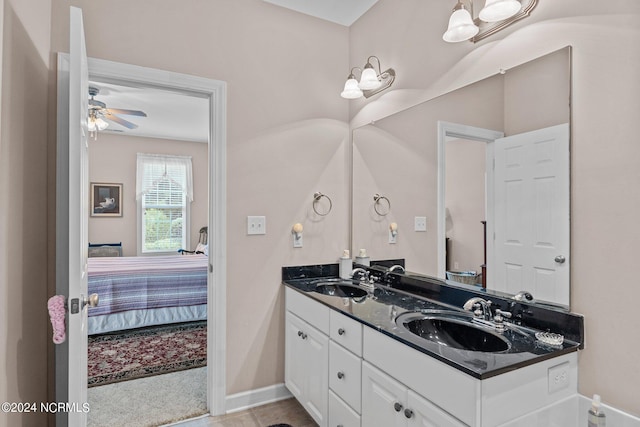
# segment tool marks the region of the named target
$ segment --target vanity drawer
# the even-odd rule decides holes
[[[329,387],[351,407],[359,414],[361,410],[361,359],[348,351],[335,342],[330,341],[329,346]]]
[[[329,406],[328,427],[360,427],[360,416],[343,401],[330,390],[329,393]]]
[[[332,310],[330,314],[330,338],[358,356],[362,356],[362,325],[361,323],[338,312]]]
[[[329,334],[329,311],[331,311],[328,307],[310,298],[309,297],[287,287],[285,288],[286,308],[289,311],[293,313],[322,332],[327,335]]]

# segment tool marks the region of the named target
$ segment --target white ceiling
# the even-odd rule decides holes
[[[118,115],[123,119],[139,125],[137,129],[130,129],[113,122],[109,122],[109,126],[102,132],[109,133],[177,140],[203,142],[208,142],[209,132],[209,103],[208,99],[186,94],[149,87],[133,87],[101,82],[91,81],[89,85],[99,88],[100,92],[94,99],[105,103],[107,108],[115,108],[135,110],[140,110],[146,113],[148,117]]]
[[[141,117],[120,115],[120,117],[138,125],[137,129],[128,129],[114,122],[109,122],[109,127],[100,132],[107,133],[186,141],[208,142],[209,130],[209,109],[208,99],[195,97],[191,95],[163,90],[151,87],[134,87],[104,82],[91,81],[90,85],[98,88],[100,92],[94,99],[105,103],[108,108],[117,108],[144,111],[148,117]],[[263,0],[269,3],[349,27],[379,0]]]
[[[375,4],[379,0],[264,0],[264,1],[302,13],[313,16],[346,26],[350,26],[361,16]]]

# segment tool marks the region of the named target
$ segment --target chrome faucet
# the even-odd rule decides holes
[[[360,274],[363,276],[359,280],[369,282],[370,280],[370,275],[369,271],[359,267],[352,270],[352,278],[356,278],[356,274]]]
[[[532,294],[527,291],[521,291],[519,292],[513,296],[513,299],[517,301],[534,302],[534,298]]]
[[[491,321],[493,316],[490,309],[492,302],[479,297],[473,297],[466,302],[463,306],[464,310],[473,312],[475,317],[482,318],[487,321]]]

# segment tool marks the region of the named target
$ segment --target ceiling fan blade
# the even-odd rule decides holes
[[[138,128],[138,125],[123,119],[113,114],[109,111],[105,112],[104,117],[108,120],[112,121],[125,127],[129,129],[134,129]]]
[[[120,114],[125,115],[136,116],[147,117],[147,114],[142,111],[136,110],[121,109],[113,108],[108,108],[109,111],[114,114]]]

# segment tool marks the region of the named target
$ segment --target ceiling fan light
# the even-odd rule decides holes
[[[106,129],[109,125],[110,124],[101,118],[97,118],[96,122],[95,120],[95,125],[99,131]]]
[[[479,17],[482,21],[489,22],[496,22],[504,20],[513,16],[519,12],[522,6],[518,0],[486,0],[485,7],[479,12]]]
[[[91,132],[95,132],[97,128],[96,125],[95,118],[91,117],[89,117],[88,120],[88,130]]]
[[[459,42],[467,40],[475,36],[479,31],[479,27],[474,23],[470,13],[464,7],[460,7],[453,12],[450,18],[447,31],[443,35],[443,40],[447,42]]]
[[[358,82],[353,75],[350,75],[348,79],[345,84],[343,91],[341,92],[341,96],[346,99],[355,99],[363,96],[363,91],[358,87]]]

